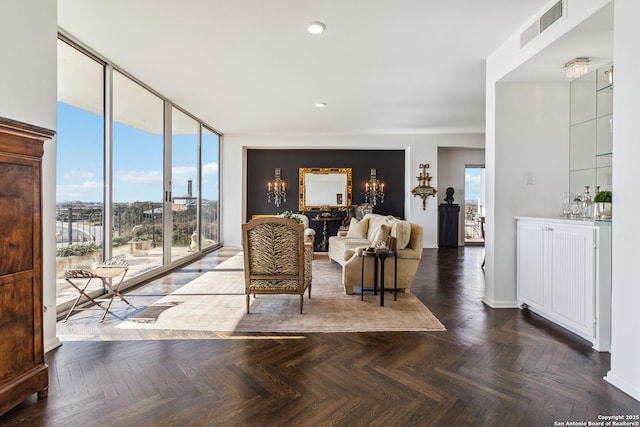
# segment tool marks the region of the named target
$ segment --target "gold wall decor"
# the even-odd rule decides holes
[[[422,170],[417,178],[419,182],[419,185],[412,189],[411,193],[415,196],[420,197],[422,201],[423,210],[426,210],[426,202],[428,197],[434,197],[437,192],[435,188],[430,185],[430,182],[432,178],[426,170],[429,166],[429,164],[420,164],[419,166]]]

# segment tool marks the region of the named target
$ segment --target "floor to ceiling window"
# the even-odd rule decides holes
[[[485,172],[484,167],[478,166],[469,166],[465,168],[465,185],[464,218],[465,244],[484,244],[485,226]]]
[[[220,228],[219,219],[219,168],[220,136],[216,133],[203,126],[202,128],[201,149],[202,194],[201,233],[201,249],[216,246],[220,242],[219,233]]]
[[[173,106],[159,95],[100,58],[98,54],[85,52],[63,36],[58,41],[58,89],[56,229],[57,252],[56,256],[57,294],[58,311],[65,311],[78,294],[63,278],[67,269],[86,269],[113,256],[124,255],[130,264],[124,287],[133,285],[194,257],[204,250],[212,250],[220,246],[219,201],[219,167],[220,135],[192,116]],[[86,292],[97,296],[106,291],[97,280]]]
[[[199,200],[198,165],[198,149],[200,126],[198,122],[173,106],[172,111],[172,139],[171,190],[172,194],[171,200],[172,235],[171,256],[172,262],[176,260],[187,256],[198,250],[199,232],[197,226]]]
[[[58,40],[58,76],[56,210],[56,261],[57,305],[69,303],[78,294],[64,279],[64,270],[85,268],[103,259],[103,228],[104,208],[103,201],[104,179],[104,86],[103,82],[104,65],[77,50],[65,42]],[[89,285],[88,292],[102,292],[102,286],[97,282]]]
[[[164,101],[118,71],[113,71],[113,127],[112,150],[113,178],[112,189],[114,234],[113,239],[113,255],[125,254],[135,259],[127,275],[129,281],[135,276],[163,266],[163,231],[162,220],[164,192]]]

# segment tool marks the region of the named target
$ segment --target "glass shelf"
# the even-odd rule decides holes
[[[608,152],[604,153],[596,154],[596,157],[612,157],[613,153],[611,152]]]
[[[601,88],[597,89],[597,92],[612,92],[613,90],[613,84],[609,84]]]

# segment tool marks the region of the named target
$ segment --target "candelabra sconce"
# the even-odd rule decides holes
[[[286,198],[285,183],[281,178],[281,168],[275,168],[275,176],[273,181],[268,182],[267,200],[269,204],[273,198],[275,206],[279,207],[282,202],[286,202]]]
[[[437,190],[430,185],[430,182],[432,178],[426,170],[429,166],[429,164],[420,164],[419,166],[422,170],[417,178],[419,182],[419,185],[412,189],[411,193],[415,196],[420,197],[422,201],[423,210],[426,210],[426,202],[428,197],[435,197]]]
[[[383,204],[385,195],[384,190],[384,186],[385,184],[378,181],[377,176],[376,168],[370,168],[370,180],[366,183],[365,188],[365,202],[373,205],[377,205],[378,199]]]

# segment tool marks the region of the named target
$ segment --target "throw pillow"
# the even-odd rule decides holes
[[[375,247],[381,242],[387,242],[389,236],[391,231],[391,226],[384,224],[382,224],[373,234],[371,242],[371,247]]]
[[[368,228],[369,230],[366,237],[370,242],[374,242],[374,233],[379,229],[380,225],[387,223],[387,217],[382,215],[372,214],[367,214],[363,220],[368,220]]]
[[[351,238],[359,238],[361,239],[366,238],[367,230],[367,222],[363,221],[359,221],[355,218],[352,218],[347,233],[346,237]]]
[[[363,203],[355,206],[355,217],[358,219],[363,219],[366,214],[373,213],[373,205],[367,203]]]
[[[411,227],[410,223],[406,221],[395,219],[389,220],[389,222],[392,226],[390,235],[397,239],[397,249],[404,249],[409,243],[411,235]]]

